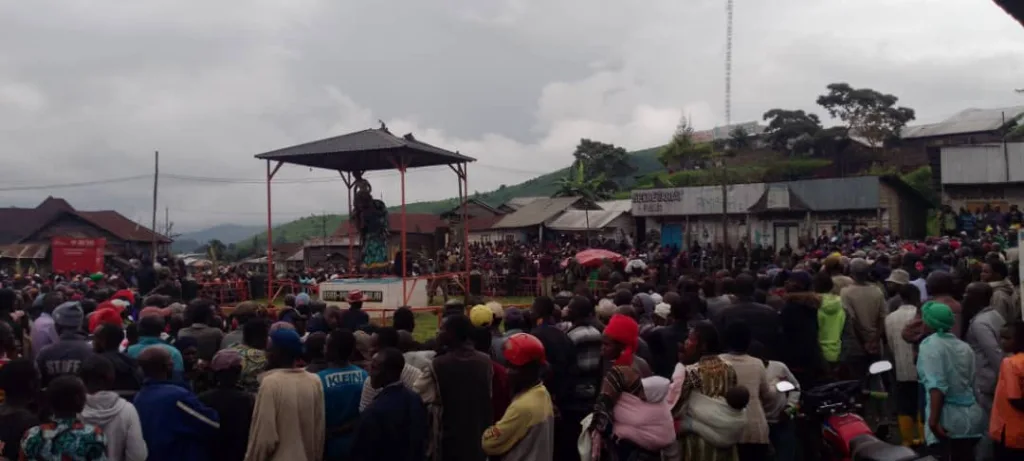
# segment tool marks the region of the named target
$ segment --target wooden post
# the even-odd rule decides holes
[[[158,201],[158,188],[159,166],[159,152],[155,150],[154,155],[155,168],[154,173],[152,209],[152,217],[151,232],[152,230],[151,252],[152,262],[156,263],[157,257],[157,250],[158,238],[156,232],[157,230],[156,225]]]

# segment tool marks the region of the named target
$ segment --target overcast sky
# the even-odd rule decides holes
[[[113,209],[148,224],[151,205],[151,178],[72,188],[9,190],[15,188],[152,175],[152,151],[161,151],[161,173],[242,180],[250,183],[211,183],[165,178],[160,185],[160,210],[167,206],[178,230],[192,230],[216,223],[265,223],[264,165],[253,154],[375,126],[382,118],[397,135],[412,132],[419,139],[478,158],[469,171],[470,190],[487,191],[566,166],[581,136],[637,150],[665,143],[683,114],[701,129],[724,123],[725,0],[393,0],[384,2],[360,0],[149,0],[143,1],[39,0],[0,2],[0,205],[33,206],[49,195],[62,196],[79,209]],[[991,2],[974,0],[736,0],[734,44],[733,121],[749,121],[776,107],[821,111],[813,102],[828,83],[842,81],[895,94],[925,122],[940,120],[964,108],[1024,104],[1013,88],[1024,87],[1024,30]],[[324,212],[345,212],[346,195],[342,182],[299,181],[333,176],[330,172],[285,166],[274,189],[275,221]],[[455,196],[455,176],[446,168],[409,174],[409,202]],[[368,177],[389,205],[398,203],[397,174],[379,173]]]

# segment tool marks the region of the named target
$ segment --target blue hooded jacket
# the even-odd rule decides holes
[[[210,450],[208,445],[217,434],[219,427],[219,417],[215,411],[201,403],[195,394],[175,382],[150,380],[145,382],[133,402],[139,415],[143,436],[149,451],[148,461],[176,461],[180,460],[207,461]]]

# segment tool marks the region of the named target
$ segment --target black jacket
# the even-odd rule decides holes
[[[781,332],[780,318],[777,311],[769,306],[751,301],[741,301],[723,310],[713,322],[720,335],[724,335],[728,326],[733,323],[744,323],[750,327],[753,341],[758,342],[763,349],[766,360],[780,360]]]
[[[819,295],[809,292],[790,293],[785,296],[785,305],[780,314],[781,331],[785,340],[782,344],[781,356],[782,360],[794,373],[801,382],[802,387],[809,388],[813,383],[804,383],[805,379],[820,375],[824,370],[824,360],[818,338],[818,327],[817,314],[821,304],[821,299]]]
[[[142,376],[134,360],[126,355],[116,351],[108,351],[101,354],[113,364],[115,375],[113,390],[118,391],[137,391],[141,388]]]
[[[530,333],[539,339],[544,346],[546,358],[548,365],[548,372],[544,379],[544,385],[550,392],[555,405],[566,401],[571,395],[573,389],[571,380],[576,366],[576,358],[575,347],[566,334],[553,325],[542,324],[535,327]]]

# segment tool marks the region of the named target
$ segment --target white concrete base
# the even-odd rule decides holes
[[[349,291],[358,290],[362,291],[364,298],[363,310],[393,310],[404,305],[412,307],[427,307],[426,289],[424,285],[428,281],[406,278],[405,289],[411,293],[408,303],[403,303],[403,287],[402,278],[398,277],[379,278],[336,279],[324,282],[319,285],[320,299],[330,304],[337,303],[344,303]]]

